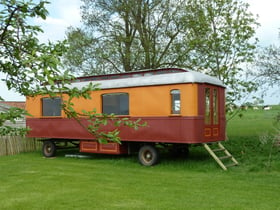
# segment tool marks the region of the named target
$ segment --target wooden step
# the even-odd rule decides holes
[[[232,158],[232,155],[228,155],[224,156],[218,157],[220,160]]]
[[[219,148],[215,149],[212,149],[207,143],[203,143],[203,145],[205,148],[214,159],[220,166],[223,170],[227,170],[228,167],[239,165],[237,161],[229,152],[219,141],[217,144]],[[223,160],[227,160],[225,159],[229,159],[233,162],[226,165],[221,161]],[[215,152],[220,152],[223,151],[225,155],[226,156],[219,156],[219,158]],[[220,153],[219,153],[220,155],[222,154]],[[212,142],[211,145],[213,144]]]
[[[233,163],[229,164],[226,165],[227,169],[229,167],[237,166],[239,164]]]
[[[225,151],[225,149],[223,148],[220,148],[216,149],[212,149],[213,152]]]

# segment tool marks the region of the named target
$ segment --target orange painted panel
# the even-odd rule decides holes
[[[67,116],[62,112],[61,116],[51,117],[43,117],[42,114],[42,98],[50,97],[45,95],[44,96],[40,95],[39,95],[37,96],[31,97],[27,97],[26,100],[26,110],[29,111],[27,112],[33,116],[25,116],[28,118],[61,118],[61,117],[65,118]],[[67,100],[68,96],[66,95],[64,95],[63,98],[63,100]]]
[[[74,107],[76,111],[81,112],[84,110],[91,111],[95,108],[97,113],[102,113],[102,106],[101,102],[102,98],[102,94],[124,92],[129,93],[129,116],[167,116],[171,115],[171,98],[170,91],[174,89],[179,89],[181,94],[181,116],[197,116],[198,112],[198,84],[176,84],[174,85],[150,86],[140,87],[112,89],[93,91],[91,94],[92,99],[90,100],[80,98],[78,99],[73,99]],[[36,118],[42,117],[42,109],[41,98],[42,98],[47,96],[36,96],[34,97],[27,97],[26,104],[26,108],[31,115]],[[67,96],[62,96],[65,98],[62,100],[66,100]],[[62,118],[66,115],[62,113]]]
[[[196,116],[198,112],[198,107],[197,84],[181,84],[177,85],[170,85],[154,86],[144,87],[122,88],[118,89],[104,90],[96,91],[92,93],[92,99],[90,103],[86,100],[80,100],[79,102],[75,103],[77,110],[87,109],[88,108],[92,109],[95,107],[98,113],[101,113],[102,109],[101,98],[102,94],[124,92],[129,93],[129,110],[130,116],[166,116],[171,115],[171,98],[170,91],[174,89],[179,89],[181,92],[181,115],[186,116]]]
[[[33,116],[27,116],[25,117],[30,118],[32,117],[37,118],[41,117],[42,110],[41,109],[41,98],[40,96],[37,96],[33,97],[27,97],[26,100],[26,110],[29,111],[27,112]]]

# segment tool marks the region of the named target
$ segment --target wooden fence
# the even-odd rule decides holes
[[[26,152],[35,151],[41,149],[41,147],[42,143],[33,138],[29,138],[17,136],[0,136],[0,156],[11,155],[17,154],[22,152]]]

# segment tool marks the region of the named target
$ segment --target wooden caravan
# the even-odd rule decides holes
[[[117,74],[97,76],[81,77],[72,82],[71,87],[82,88],[90,82],[95,82],[100,84],[100,90],[91,92],[92,100],[78,99],[73,100],[76,111],[96,109],[97,113],[113,113],[116,115],[127,117],[132,120],[141,118],[143,121],[147,122],[147,126],[135,130],[125,127],[120,128],[120,135],[122,144],[113,143],[103,144],[99,144],[87,130],[73,119],[66,118],[66,114],[61,111],[61,98],[49,98],[45,96],[27,97],[26,106],[28,111],[33,117],[27,117],[26,123],[31,129],[29,137],[41,138],[45,139],[43,147],[43,154],[46,156],[53,156],[60,142],[66,143],[71,142],[79,146],[80,152],[96,153],[119,154],[129,153],[136,150],[139,151],[139,159],[142,164],[147,165],[151,165],[155,164],[158,158],[156,144],[169,145],[176,147],[182,146],[186,148],[190,144],[216,142],[225,140],[225,87],[219,79],[200,73],[182,69],[172,68],[149,70]]]

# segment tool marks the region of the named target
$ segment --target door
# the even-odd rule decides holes
[[[219,92],[219,88],[214,86],[205,86],[204,91],[204,126],[205,124],[204,131],[204,136],[206,140],[212,141],[219,140],[220,132],[220,123],[221,117],[220,119],[221,112],[221,108],[219,107],[221,98]]]

